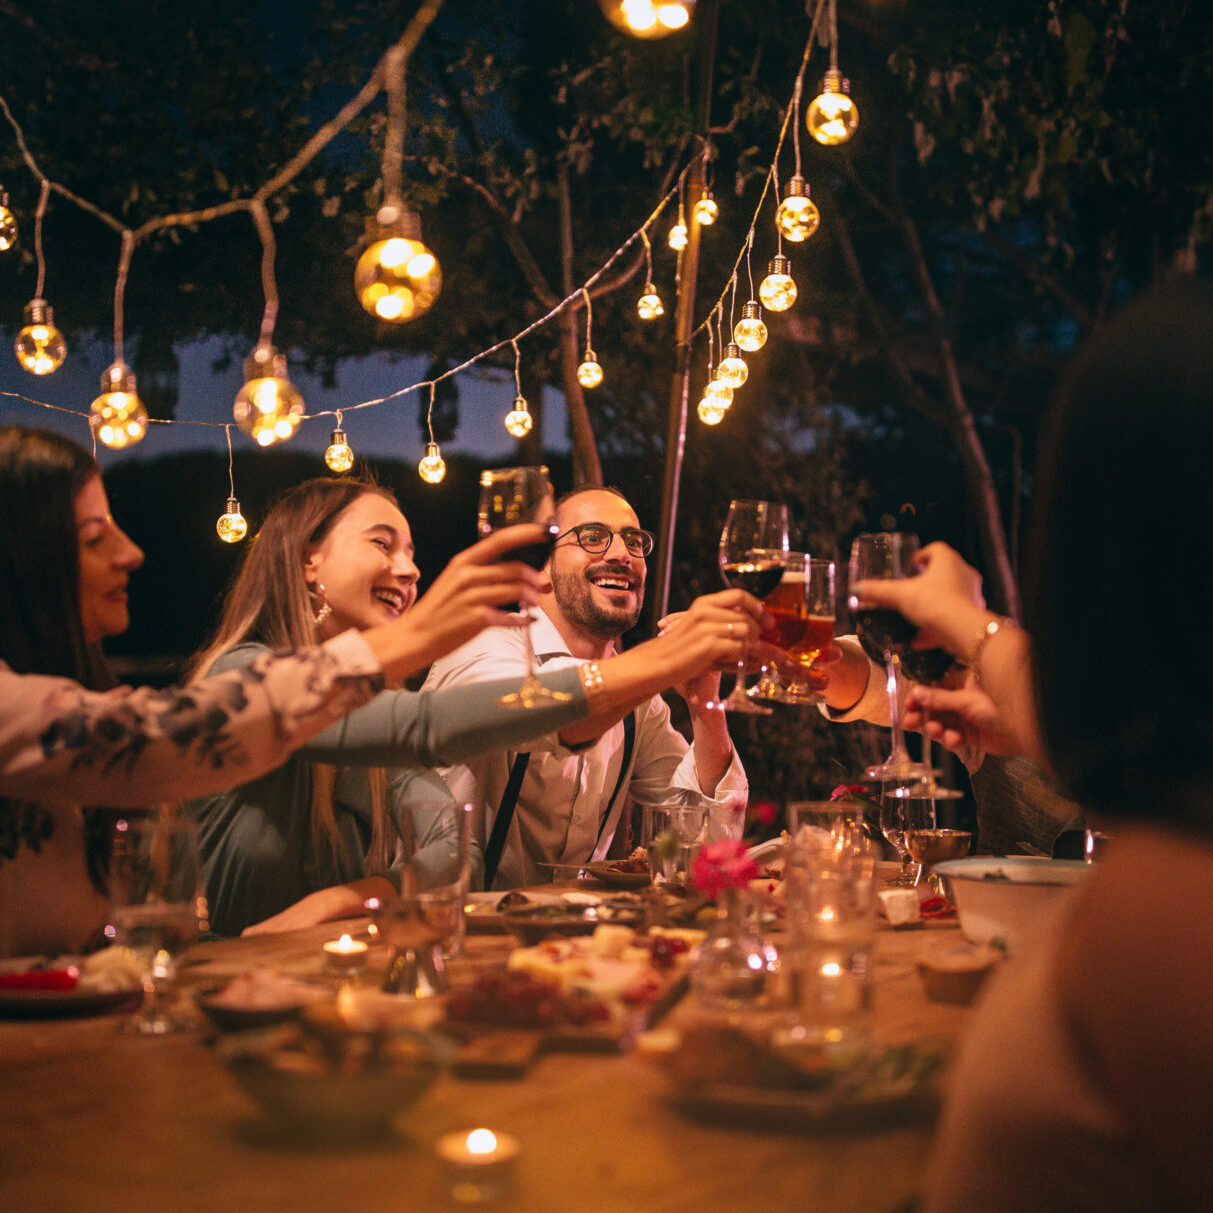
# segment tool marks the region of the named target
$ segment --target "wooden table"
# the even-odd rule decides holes
[[[445,1075],[399,1120],[396,1136],[364,1146],[299,1145],[273,1131],[206,1045],[203,1034],[144,1040],[118,1033],[119,1015],[74,1019],[0,1022],[0,1210],[170,1212],[232,1208],[295,1213],[449,1208],[433,1146],[440,1134],[481,1124],[516,1135],[523,1145],[516,1195],[494,1208],[531,1213],[570,1209],[621,1211],[784,1209],[893,1212],[912,1199],[922,1172],[931,1130],[921,1126],[843,1136],[716,1127],[689,1121],[668,1104],[661,1069],[641,1056],[558,1053],[542,1056],[522,1080],[472,1081]],[[958,942],[955,927],[903,931],[880,930],[875,957],[875,1032],[884,1041],[961,1032],[968,1010],[927,1001],[912,960],[922,949]],[[196,984],[265,964],[302,974],[323,971],[321,942],[363,924],[331,924],[291,934],[195,945],[187,978]],[[689,997],[665,1021],[675,1027],[701,1013]],[[506,945],[479,935],[468,940],[473,953]]]

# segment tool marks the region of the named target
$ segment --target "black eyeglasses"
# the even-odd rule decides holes
[[[616,531],[601,523],[591,522],[575,526],[557,536],[555,542],[572,534],[581,548],[591,554],[602,554],[608,550],[615,534],[619,535],[629,555],[638,558],[646,558],[652,551],[655,542],[653,534],[638,528],[626,527]]]

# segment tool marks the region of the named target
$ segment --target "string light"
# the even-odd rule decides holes
[[[330,444],[326,450],[324,456],[325,463],[331,471],[340,474],[350,471],[354,463],[354,454],[341,427],[342,423],[342,416],[341,411],[337,409],[336,418],[336,426],[330,435]]]
[[[399,211],[385,204],[377,214],[373,240],[361,255],[355,268],[354,285],[360,304],[370,314],[388,323],[405,323],[425,313],[433,305],[442,288],[442,273],[437,259],[421,240],[420,220],[416,213],[408,210]]]
[[[407,54],[402,45],[395,45],[383,58],[383,82],[387,98],[387,118],[382,166],[383,202],[368,233],[370,243],[360,256],[355,268],[354,287],[361,306],[372,316],[393,324],[403,324],[429,311],[442,289],[442,275],[437,259],[421,239],[420,217],[403,205],[402,176],[405,111],[404,79]]]
[[[524,438],[533,428],[533,419],[530,413],[528,404],[522,393],[520,377],[520,349],[515,339],[512,343],[515,356],[514,372],[516,391],[512,411],[505,416],[505,427],[512,436],[518,439]]]
[[[637,312],[640,319],[648,321],[664,315],[664,307],[660,297],[652,281],[652,269],[651,246],[646,230],[642,229],[641,234],[644,246],[646,261],[646,279],[643,292],[637,303]]]
[[[26,371],[40,376],[52,373],[61,366],[66,356],[66,344],[62,334],[53,324],[53,310],[43,297],[46,269],[42,243],[42,227],[50,190],[50,181],[44,178],[41,183],[40,195],[35,214],[34,238],[37,273],[35,296],[25,308],[23,314],[23,325],[16,337],[14,348],[18,362]]]
[[[418,471],[423,481],[430,484],[437,484],[444,479],[446,472],[446,465],[441,455],[438,444],[434,442],[428,442],[425,455],[418,464]]]
[[[668,233],[667,240],[668,246],[677,253],[686,248],[688,241],[688,231],[682,199],[680,194],[678,215],[677,220]]]
[[[66,344],[62,334],[53,322],[53,310],[42,298],[34,298],[23,310],[23,325],[16,337],[14,348],[18,362],[28,372],[38,375],[46,375],[58,369],[66,358]]]
[[[619,28],[635,36],[645,38],[657,38],[666,36],[687,26],[696,0],[600,0],[600,5],[608,19]]]
[[[749,367],[742,357],[739,346],[733,341],[724,346],[724,355],[716,370],[716,379],[722,382],[731,388],[735,389],[744,385],[748,377]]]
[[[793,305],[797,297],[797,287],[790,273],[791,268],[790,261],[784,255],[776,255],[770,262],[768,275],[764,278],[759,288],[759,296],[762,303],[769,311],[785,311]]]
[[[305,411],[304,399],[288,378],[286,357],[265,341],[258,344],[244,364],[245,382],[235,398],[233,416],[238,425],[262,447],[292,437]]]
[[[234,493],[233,462],[230,423],[224,426],[229,456],[229,494],[224,512],[216,522],[216,531],[222,541],[230,544],[239,542],[247,536],[248,524],[241,512],[240,504]]]
[[[92,403],[90,411],[90,425],[96,438],[109,448],[120,449],[137,444],[146,434],[148,419],[146,407],[137,394],[136,376],[122,360],[118,358],[101,376],[101,394]]]
[[[837,68],[837,35],[836,0],[829,0],[828,9],[830,54],[830,66],[821,80],[819,94],[810,104],[806,112],[806,126],[812,137],[824,146],[837,146],[849,141],[859,124],[859,112],[849,95],[850,83]]]
[[[581,288],[586,310],[586,338],[583,359],[577,370],[577,378],[582,387],[592,389],[603,383],[604,373],[592,348],[592,305],[588,290]]]
[[[719,213],[719,208],[712,195],[711,191],[705,187],[703,194],[696,203],[694,209],[694,218],[701,226],[710,226],[715,223]]]
[[[820,224],[820,211],[808,195],[808,187],[803,177],[797,174],[788,180],[784,198],[777,210],[775,218],[782,236],[792,242],[799,243],[805,241],[817,231]]]
[[[429,401],[426,419],[426,423],[429,440],[426,447],[426,452],[418,465],[418,472],[424,482],[430,484],[438,484],[444,479],[446,472],[446,465],[441,455],[440,449],[434,438],[433,419],[436,396],[436,381],[430,381],[429,386]]]
[[[767,327],[763,321],[761,305],[757,301],[749,300],[743,306],[741,318],[734,327],[734,338],[737,345],[745,352],[754,352],[762,348],[768,337]]]
[[[18,234],[18,227],[16,218],[9,206],[9,195],[0,183],[0,252],[7,251],[15,245]]]

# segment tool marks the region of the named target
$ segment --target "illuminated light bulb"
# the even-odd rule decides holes
[[[338,427],[332,431],[329,445],[324,454],[324,460],[329,469],[338,474],[348,472],[354,464],[354,454],[347,441],[345,433]]]
[[[664,307],[654,285],[650,282],[646,282],[644,292],[637,302],[637,313],[642,320],[649,320],[657,318],[664,314]]]
[[[858,110],[849,95],[849,81],[835,68],[827,71],[821,82],[821,92],[811,103],[806,112],[806,125],[810,134],[820,143],[827,146],[836,146],[847,142],[853,135],[859,124]]]
[[[744,304],[741,318],[734,327],[734,336],[736,343],[744,352],[755,352],[764,345],[768,336],[768,330],[762,319],[761,305],[752,299]]]
[[[759,294],[762,304],[771,311],[785,311],[793,305],[797,297],[797,287],[790,274],[790,261],[782,255],[777,255],[770,261],[769,272],[760,285]]]
[[[442,289],[442,273],[436,258],[421,240],[420,220],[416,213],[385,205],[378,213],[376,237],[360,256],[355,269],[354,287],[361,306],[372,316],[390,323],[405,323],[425,313],[434,303]]]
[[[294,434],[305,411],[304,399],[288,378],[286,358],[267,343],[259,343],[245,363],[244,369],[246,381],[235,398],[232,415],[241,428],[263,447],[288,439]]]
[[[667,239],[668,246],[676,252],[685,249],[688,241],[688,229],[681,216],[676,223],[671,227]]]
[[[688,25],[695,0],[600,0],[600,4],[609,20],[624,31],[638,37],[647,38],[662,38]]]
[[[716,379],[734,389],[743,386],[748,377],[748,366],[741,356],[741,351],[736,343],[728,343],[725,348],[724,356],[716,369]]]
[[[8,204],[9,200],[7,192],[0,185],[0,252],[7,251],[16,243],[18,232],[16,218]]]
[[[418,465],[418,471],[422,480],[430,484],[437,484],[444,479],[446,472],[446,465],[442,457],[437,443],[431,442],[427,444],[425,456],[421,459]]]
[[[89,424],[98,441],[111,449],[120,449],[137,444],[146,434],[148,419],[146,407],[138,396],[135,375],[123,361],[118,359],[101,376],[101,394],[91,403]]]
[[[61,366],[66,356],[66,345],[62,334],[53,324],[53,310],[42,298],[35,298],[24,308],[23,315],[24,326],[18,332],[14,347],[17,360],[24,369],[32,374],[43,375],[51,373]]]
[[[242,514],[239,501],[234,497],[228,497],[225,513],[216,521],[216,531],[221,540],[228,544],[240,542],[246,537],[248,529],[248,524]]]
[[[705,425],[718,425],[723,419],[727,410],[715,401],[705,396],[698,401],[697,412],[699,418]]]
[[[526,436],[531,430],[533,426],[533,419],[529,411],[528,404],[524,397],[519,396],[514,399],[514,409],[505,416],[505,427],[512,436],[520,439]]]
[[[594,351],[587,346],[584,355],[583,361],[578,368],[577,373],[578,380],[582,387],[590,389],[597,387],[603,382],[604,374],[601,366],[596,359]]]
[[[694,217],[701,226],[709,226],[715,223],[719,213],[719,209],[710,192],[706,190],[694,206]]]
[[[708,382],[704,390],[703,399],[713,404],[722,410],[727,410],[733,402],[733,388],[718,378],[714,378]]]
[[[816,232],[820,224],[820,213],[818,207],[808,196],[808,187],[802,176],[796,175],[788,181],[785,196],[776,213],[775,220],[784,238],[795,243],[804,242]]]

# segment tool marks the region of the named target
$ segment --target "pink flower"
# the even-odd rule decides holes
[[[831,801],[851,799],[855,798],[866,799],[870,794],[870,789],[865,785],[838,785],[833,790],[830,797]]]
[[[758,802],[752,806],[752,814],[755,820],[766,826],[772,825],[776,819],[777,813],[777,806],[772,802]]]
[[[750,881],[758,877],[758,865],[747,853],[747,847],[741,840],[727,839],[719,842],[705,844],[700,850],[692,866],[692,879],[695,887],[714,900],[725,889],[746,888]]]

